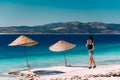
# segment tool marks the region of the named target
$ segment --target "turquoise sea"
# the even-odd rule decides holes
[[[71,43],[76,44],[76,47],[73,49],[64,53],[66,53],[66,57],[69,65],[76,66],[89,66],[89,62],[87,48],[85,47],[86,41],[89,36],[90,35],[84,34],[29,34],[25,35],[39,42],[39,44],[35,46],[29,47],[27,47],[27,52],[29,63],[30,64],[32,68],[39,68],[57,66],[64,66],[64,58],[62,53],[59,53],[51,52],[48,47],[60,40],[64,40]],[[21,36],[18,34],[16,35],[0,35],[0,75],[2,76],[7,74],[8,72],[13,71],[24,70],[26,69],[26,65],[24,53],[24,48],[19,46],[16,46],[12,47],[7,45],[10,43],[18,37]],[[108,34],[110,35],[104,34],[94,34],[93,37],[94,42],[95,46],[94,56],[97,66],[101,65],[116,64],[120,64],[120,34]]]

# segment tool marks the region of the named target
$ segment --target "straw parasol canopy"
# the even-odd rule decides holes
[[[77,45],[69,43],[63,40],[61,40],[51,46],[50,47],[49,49],[52,51],[57,52],[61,52],[69,50],[75,47]]]
[[[29,46],[33,46],[39,43],[23,35],[22,35],[15,40],[8,45],[11,46],[23,46],[24,48],[25,55],[26,59],[26,62],[28,70],[30,70],[30,65],[28,63],[27,55],[26,51],[26,47]]]
[[[75,46],[76,48],[76,45],[65,41],[63,40],[61,40],[49,47],[49,49],[54,52],[62,52],[73,49]],[[63,52],[64,57],[64,61],[66,67],[67,65],[67,61],[64,53]]]
[[[23,35],[22,35],[19,37],[11,43],[10,42],[9,46],[33,46],[39,43]]]

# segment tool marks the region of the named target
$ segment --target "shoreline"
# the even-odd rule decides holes
[[[21,75],[27,78],[24,80],[28,80],[28,78],[32,78],[34,80],[38,79],[39,80],[72,80],[73,77],[74,79],[75,80],[85,80],[83,79],[90,80],[106,80],[110,79],[108,80],[113,80],[114,77],[117,80],[119,80],[120,78],[120,65],[118,64],[116,65],[102,65],[98,66],[94,69],[88,69],[88,67],[86,66],[75,66],[67,67],[61,66],[57,66],[46,68],[36,68],[31,70],[31,72],[25,71],[20,71],[20,74],[23,74]]]

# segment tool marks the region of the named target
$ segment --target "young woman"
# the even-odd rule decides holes
[[[89,37],[87,41],[86,46],[88,48],[89,58],[90,64],[89,69],[97,67],[96,66],[96,65],[93,57],[94,45],[92,38],[93,37]]]

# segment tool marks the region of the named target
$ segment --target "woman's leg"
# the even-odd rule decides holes
[[[90,67],[92,67],[92,54],[89,54],[89,59]]]
[[[92,64],[95,69],[96,65],[92,54],[91,58],[92,60]]]
[[[92,59],[92,62],[94,66],[96,65],[94,59]]]

